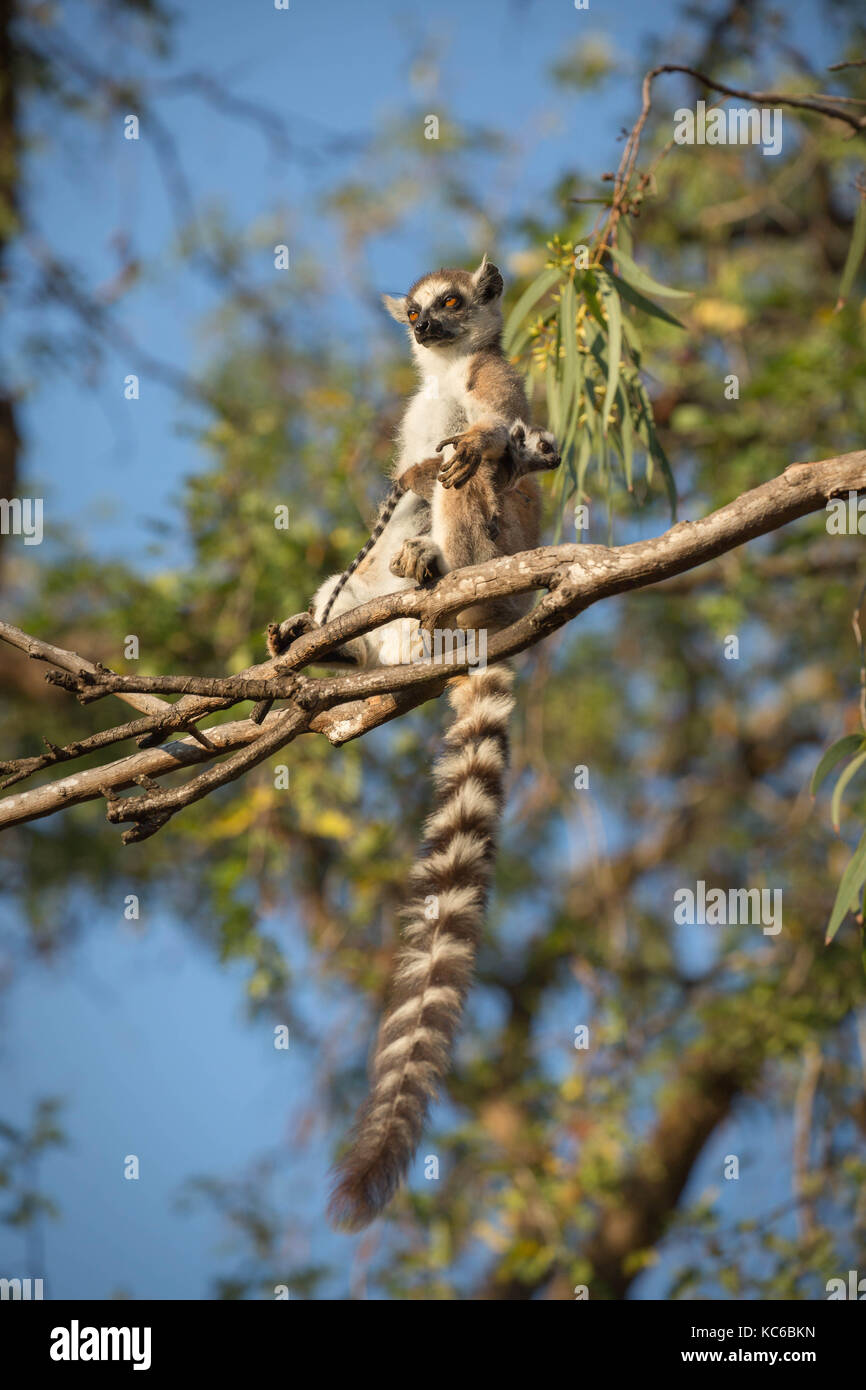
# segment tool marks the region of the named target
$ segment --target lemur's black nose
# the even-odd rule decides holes
[[[420,319],[415,325],[416,332],[425,332],[429,330],[430,326],[430,321],[428,317],[424,319]]]

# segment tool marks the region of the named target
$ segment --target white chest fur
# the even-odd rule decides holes
[[[422,372],[421,384],[408,406],[400,427],[400,446],[396,466],[397,476],[410,466],[432,456],[442,439],[463,429],[467,425],[466,406],[466,381],[469,359],[464,356],[451,361],[436,358],[431,352],[425,358],[419,352],[416,359]]]

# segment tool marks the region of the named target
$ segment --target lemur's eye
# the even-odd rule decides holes
[[[409,321],[414,323],[419,316],[419,311],[414,309],[408,312],[408,317]]]
[[[448,296],[445,301],[445,307],[451,309],[455,308],[460,304],[460,300],[458,296]]]
[[[541,441],[539,444],[539,449],[540,453],[544,454],[548,454],[553,452],[552,447],[547,441]]]

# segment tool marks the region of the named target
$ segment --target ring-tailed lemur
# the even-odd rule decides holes
[[[449,683],[454,716],[434,770],[435,804],[425,828],[426,843],[410,874],[411,899],[403,913],[405,943],[398,958],[391,994],[372,1057],[370,1093],[357,1118],[348,1149],[340,1162],[329,1210],[337,1226],[360,1230],[378,1215],[404,1177],[421,1136],[428,1105],[446,1071],[482,928],[503,799],[512,698],[510,670],[501,665],[478,669]],[[485,257],[474,272],[443,268],[419,279],[404,297],[383,297],[391,316],[406,325],[422,383],[409,403],[400,426],[395,475],[398,481],[445,446],[429,503],[405,486],[377,542],[343,585],[339,574],[320,586],[307,612],[268,629],[270,654],[280,656],[299,633],[317,627],[333,593],[334,617],[374,597],[407,588],[452,570],[534,547],[538,543],[540,506],[537,482],[529,476],[495,494],[490,478],[506,456],[511,428],[529,415],[522,381],[502,351],[501,274]],[[396,620],[344,645],[342,657],[363,666],[398,663],[418,620]],[[520,595],[476,604],[455,620],[464,629],[502,628],[528,609],[532,596]],[[497,525],[490,528],[492,491]]]
[[[488,528],[496,528],[494,535],[498,532],[497,501],[501,489],[512,487],[530,472],[554,470],[561,462],[553,434],[549,431],[527,425],[519,419],[510,429],[505,455],[492,470]],[[403,493],[409,489],[427,501],[431,500],[442,462],[441,457],[435,456],[413,466],[395,480],[380,506],[376,522],[369,538],[339,578],[320,614],[321,626],[327,622],[335,601],[350,578],[373,548],[389,522]],[[438,447],[442,450],[449,441],[443,441]]]

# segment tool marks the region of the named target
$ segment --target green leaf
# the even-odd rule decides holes
[[[810,783],[810,793],[814,798],[822,784],[834,767],[845,758],[853,754],[864,745],[864,737],[860,734],[849,734],[832,744],[825,752],[816,768]]]
[[[652,455],[661,467],[665,483],[666,490],[671,511],[671,524],[676,524],[678,499],[675,480],[671,466],[664,450],[653,429],[651,428],[650,438]]]
[[[591,314],[600,328],[606,334],[607,328],[598,294],[598,277],[604,273],[599,271],[586,271],[583,275],[583,282],[582,286],[585,299]]]
[[[677,509],[677,498],[676,485],[670,464],[655,431],[651,402],[644,386],[637,377],[634,382],[641,407],[641,411],[635,422],[639,437],[643,439],[648,450],[646,473],[647,482],[651,485],[654,477],[654,463],[658,463],[662,470],[671,510],[672,523],[676,521]]]
[[[573,402],[570,417],[565,425],[562,438],[560,442],[560,450],[564,459],[570,459],[576,441],[579,425],[580,410],[583,399],[585,377],[583,356],[576,352],[576,376]]]
[[[600,283],[599,288],[608,318],[608,374],[602,414],[603,432],[606,437],[608,428],[608,418],[618,386],[622,336],[620,300],[613,283],[609,278],[605,277]]]
[[[865,830],[845,871],[839,885],[825,936],[825,943],[830,944],[842,922],[852,908],[852,901],[866,881],[866,832]]]
[[[585,371],[583,391],[583,401],[586,413],[585,428],[593,437],[596,433],[599,410],[596,394],[596,386],[600,389],[601,383],[597,377],[607,378],[607,364],[602,350],[605,340],[603,331],[595,325],[587,324],[591,335],[588,341],[588,354],[584,356],[584,367]],[[598,377],[592,370],[598,366]]]
[[[863,765],[866,764],[866,751],[863,751],[851,761],[838,780],[831,801],[831,819],[835,829],[839,831],[840,823],[841,801],[845,790],[852,779]]]
[[[643,295],[621,278],[611,277],[614,281],[620,296],[644,312],[680,328],[685,329],[685,325],[678,319]]]
[[[555,435],[560,436],[560,421],[559,417],[560,401],[560,395],[555,368],[548,365],[545,375],[545,386],[548,426]]]
[[[588,420],[581,441],[578,455],[577,472],[577,500],[579,504],[583,502],[584,494],[584,483],[592,449],[592,434]]]
[[[631,319],[627,316],[623,316],[622,325],[626,341],[631,351],[635,364],[639,367],[641,362],[642,350],[640,338]]]
[[[635,377],[633,384],[638,398],[639,411],[635,414],[635,424],[639,435],[644,441],[649,450],[653,431],[653,416],[652,405],[645,386],[639,377]]]
[[[633,491],[633,458],[634,446],[633,439],[634,433],[632,420],[627,400],[626,407],[622,414],[621,432],[623,455],[623,460],[627,486],[629,491]]]
[[[839,289],[839,304],[844,303],[850,295],[858,268],[866,251],[866,198],[861,198],[854,220],[852,235]]]
[[[553,544],[559,544],[561,539],[564,520],[564,512],[568,494],[567,487],[569,480],[573,480],[574,470],[573,464],[569,458],[568,462],[564,456],[560,471],[561,476],[557,485],[557,494],[555,502],[555,522]]]
[[[665,286],[655,280],[645,271],[641,269],[625,251],[616,247],[608,247],[609,254],[615,258],[622,277],[636,290],[665,297],[685,299],[693,297],[692,292],[678,291]]]
[[[514,351],[514,341],[522,324],[528,315],[531,308],[562,278],[563,272],[560,267],[546,268],[523,292],[509,315],[504,332],[503,343],[506,354]]]
[[[579,395],[579,379],[576,325],[577,304],[573,281],[569,279],[563,287],[560,309],[560,337],[564,347],[564,359],[562,365],[562,388],[559,418],[564,442],[575,408],[575,397]]]

